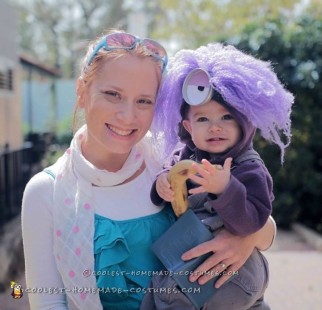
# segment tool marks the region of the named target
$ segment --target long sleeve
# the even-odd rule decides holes
[[[242,235],[246,235],[254,232],[260,229],[266,222],[272,210],[272,202],[273,198],[272,187],[272,180],[266,168],[261,163],[249,161],[237,167],[233,170],[230,182],[223,193],[215,199],[211,199],[204,205],[208,210],[213,212],[216,211],[222,219],[225,226],[228,230],[235,234]]]
[[[53,252],[53,217],[52,213],[53,203],[53,181],[50,176],[42,171],[31,179],[27,185],[24,193],[22,205],[22,227],[24,251],[25,260],[26,282],[29,289],[57,289],[62,289],[64,286],[57,268]],[[54,310],[67,310],[66,293],[46,293],[40,292],[38,293],[29,293],[28,295],[31,309]]]
[[[155,180],[151,188],[150,197],[153,204],[157,206],[161,206],[162,205],[164,201],[158,194],[156,188],[156,182]]]

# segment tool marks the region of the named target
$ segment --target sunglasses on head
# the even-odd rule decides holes
[[[154,57],[162,62],[162,73],[167,66],[168,60],[167,53],[163,46],[157,42],[151,39],[147,38],[141,39],[133,35],[123,32],[115,33],[104,36],[100,42],[96,46],[90,56],[87,62],[87,66],[89,66],[100,49],[103,48],[107,51],[110,51],[118,49],[130,50],[135,48],[140,43],[145,49],[147,51]]]

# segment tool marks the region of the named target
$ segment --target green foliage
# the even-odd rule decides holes
[[[294,20],[290,20],[286,23],[283,17],[261,24],[255,23],[246,27],[242,35],[233,39],[238,48],[253,54],[262,59],[271,61],[279,78],[285,83],[287,87],[296,97],[292,113],[292,142],[286,153],[284,166],[279,166],[279,155],[275,148],[257,138],[256,143],[274,179],[275,199],[273,215],[280,226],[288,227],[293,221],[297,220],[322,233],[322,107],[322,86],[321,82],[322,68],[322,42],[321,38],[322,26],[322,18],[316,19],[309,16],[302,16]]]
[[[255,21],[262,21],[276,16],[282,12],[286,14],[292,12],[299,1],[290,0],[233,0],[187,0],[183,1],[179,0],[163,0],[159,2],[159,9],[158,13],[155,17],[158,21],[152,32],[152,37],[162,37],[172,42],[176,45],[176,50],[183,48],[195,48],[203,44],[225,37],[229,37],[240,33],[246,24]]]
[[[26,53],[49,66],[55,66],[61,69],[64,77],[74,77],[79,56],[83,56],[88,41],[93,40],[105,30],[109,28],[118,28],[125,29],[127,22],[126,13],[128,11],[123,8],[124,4],[124,0],[112,0],[108,1],[102,0],[54,0],[11,0],[17,9],[19,20],[19,41],[22,52]]]
[[[61,146],[69,146],[73,136],[73,130],[72,126],[73,122],[73,116],[69,116],[71,117],[66,117],[65,119],[58,123],[56,134],[57,143]]]
[[[56,149],[51,149],[46,152],[43,159],[42,160],[42,167],[47,167],[55,163],[58,159],[59,158],[64,154],[65,150],[65,149],[58,146],[56,146]]]

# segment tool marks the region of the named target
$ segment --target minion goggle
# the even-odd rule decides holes
[[[193,106],[200,105],[206,103],[211,100],[215,91],[210,84],[210,77],[209,73],[202,69],[198,68],[192,70],[186,77],[183,84],[182,90],[182,94],[184,99],[188,104]]]

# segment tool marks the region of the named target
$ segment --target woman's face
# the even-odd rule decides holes
[[[160,80],[160,73],[156,65],[148,58],[139,58],[130,54],[126,54],[121,57],[110,59],[105,62],[96,76],[89,86],[79,91],[79,96],[78,103],[80,108],[84,108],[88,132],[87,136],[82,144],[83,155],[98,168],[104,168],[108,159],[117,159],[124,162],[133,146],[141,140],[145,135],[150,127],[153,117],[155,102]]]

